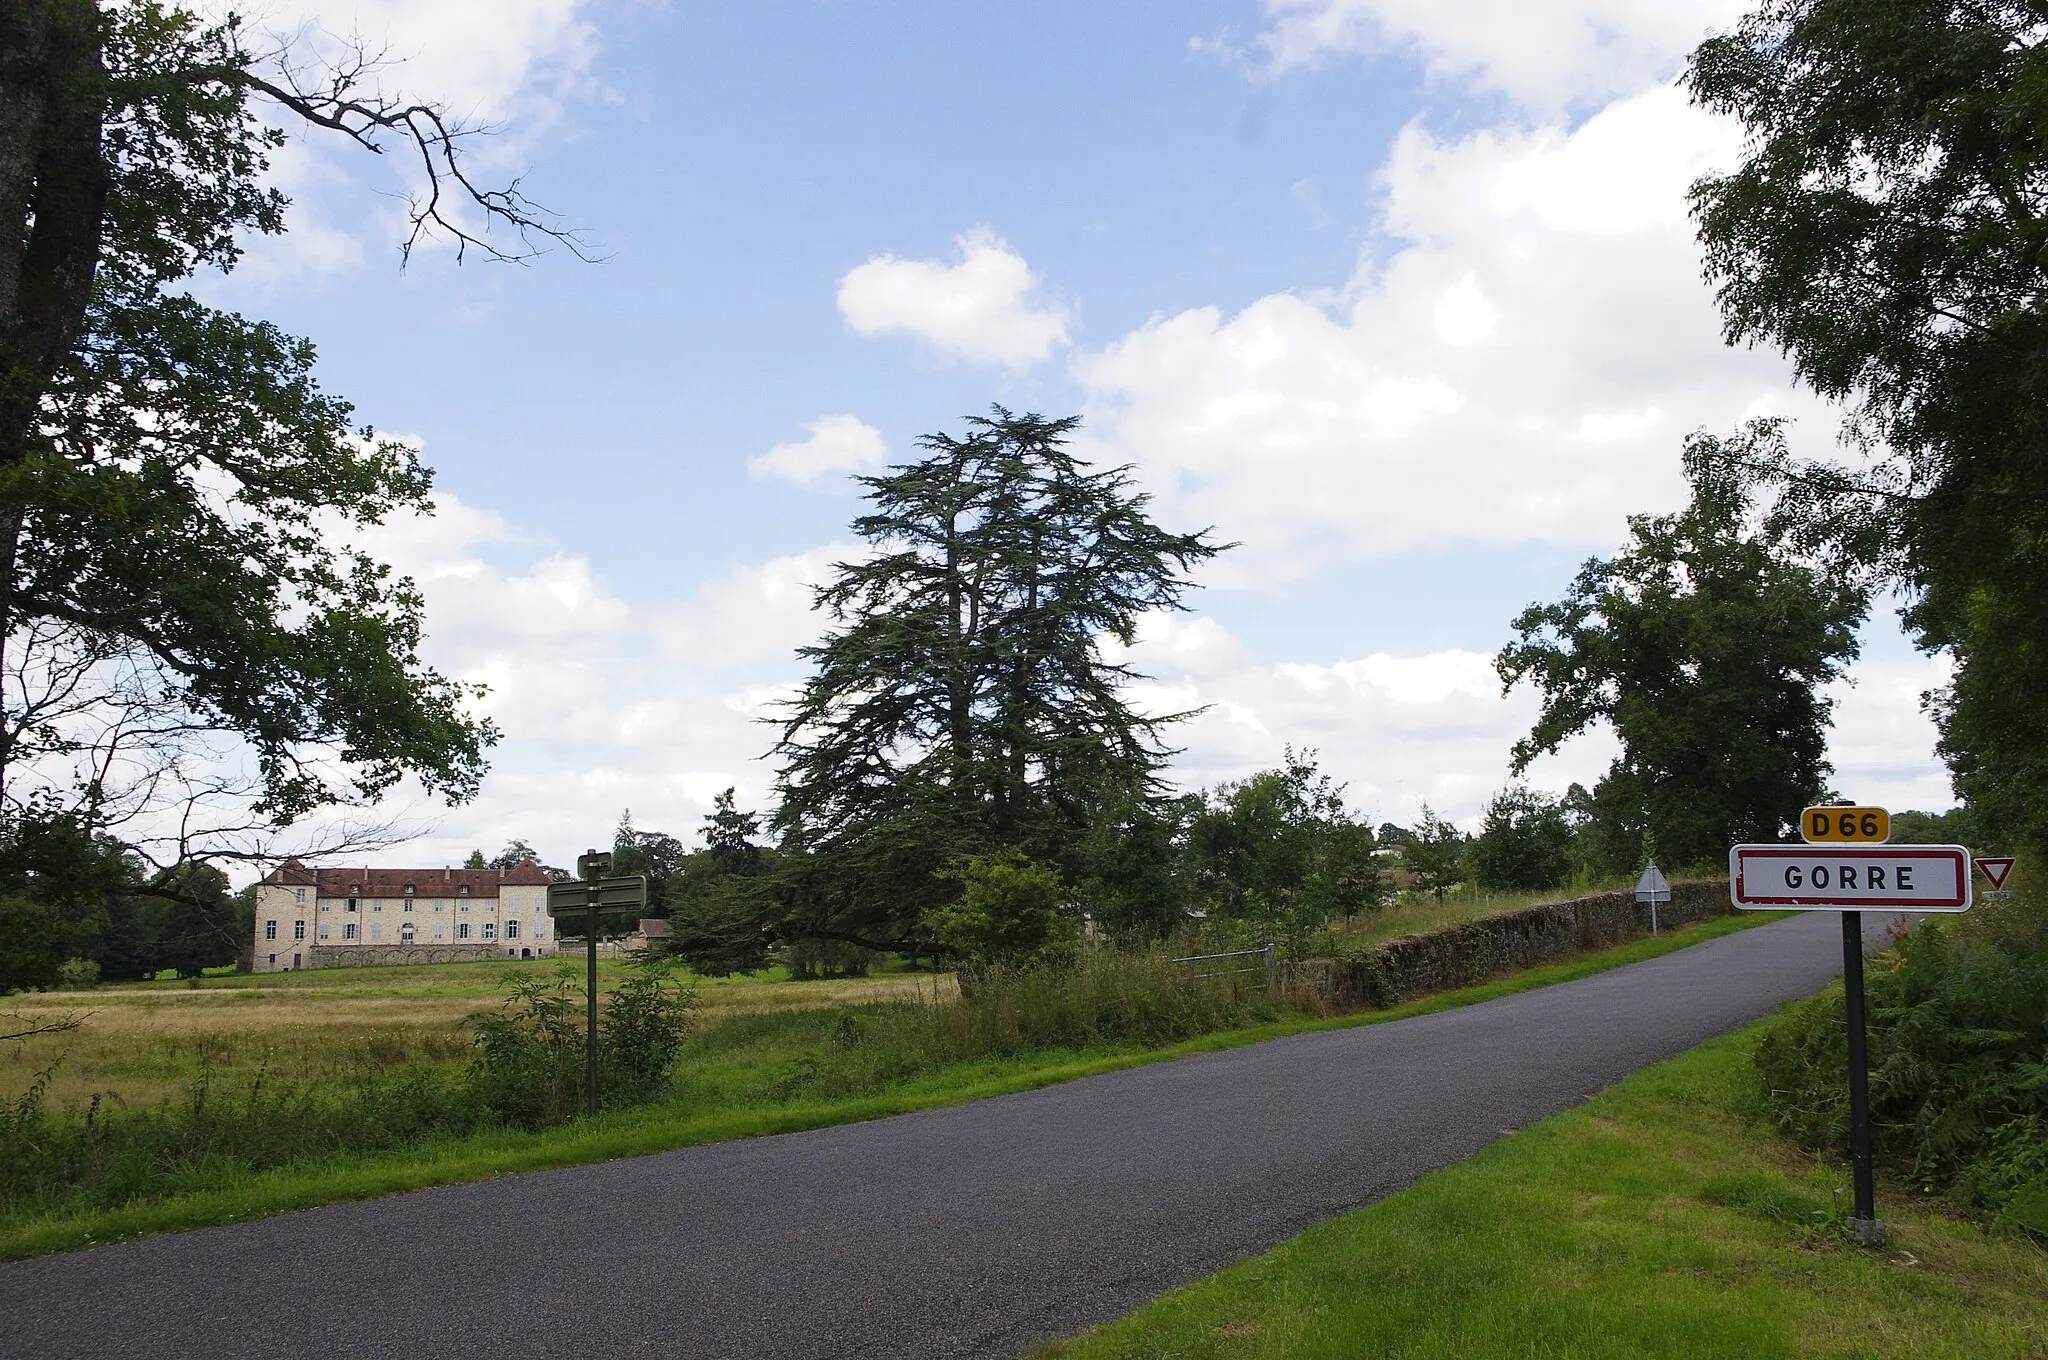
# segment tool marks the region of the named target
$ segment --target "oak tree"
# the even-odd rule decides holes
[[[1596,838],[1608,873],[1635,868],[1646,831],[1674,866],[1720,861],[1732,841],[1775,841],[1796,824],[1800,811],[1827,792],[1826,735],[1832,703],[1818,689],[1841,674],[1858,651],[1855,629],[1867,612],[1869,591],[1860,581],[1825,570],[1767,528],[1753,525],[1751,489],[1734,469],[1780,445],[1780,427],[1760,421],[1729,441],[1695,434],[1683,453],[1692,499],[1677,515],[1630,517],[1631,540],[1611,559],[1589,559],[1560,603],[1529,607],[1515,621],[1517,636],[1495,659],[1505,689],[1528,681],[1543,701],[1533,730],[1513,747],[1513,771],[1520,775],[1537,757],[1597,723],[1609,723],[1623,748],[1592,793]]]
[[[1741,163],[1693,186],[1693,209],[1729,341],[1780,348],[1813,390],[1848,405],[1851,437],[1870,457],[1864,468],[1789,458],[1780,447],[1745,468],[1784,498],[1779,517],[1842,564],[1908,591],[1905,620],[1925,649],[1951,651],[1957,665],[1934,707],[1957,787],[1994,836],[2048,842],[2048,614],[2048,447],[2048,30],[2034,0],[1766,0],[1734,29],[1699,46],[1686,77],[1698,103],[1739,119],[1747,134]]]

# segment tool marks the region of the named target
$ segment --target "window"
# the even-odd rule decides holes
[[[306,922],[303,920],[294,921],[294,932],[293,936],[294,940],[303,940],[306,936]]]
[[[469,895],[470,889],[468,885],[458,885],[458,894],[465,897]]]
[[[351,884],[349,888],[349,895],[352,899],[361,895],[361,884]]]
[[[468,939],[470,934],[470,926],[467,922],[458,924],[456,928],[456,939]]]
[[[346,911],[350,913],[354,913],[358,911],[358,899],[352,897],[347,900],[346,907]]]
[[[507,920],[505,927],[505,938],[509,940],[518,939],[520,935],[520,923],[516,920]]]
[[[404,900],[402,911],[409,914],[413,911],[413,900],[408,898]]]
[[[436,926],[434,933],[434,939],[438,941],[444,938],[442,927]]]
[[[331,902],[323,901],[319,905],[319,909],[322,911],[330,911],[332,906]]]
[[[345,941],[357,939],[358,928],[356,923],[351,922],[344,924],[342,937]]]
[[[434,909],[437,913],[443,910],[443,903],[437,900],[434,904]]]
[[[403,885],[403,894],[408,897],[413,896],[415,892],[415,884],[408,882]]]
[[[278,924],[275,919],[265,921],[265,931],[264,938],[267,940],[275,940],[277,937],[277,928]]]
[[[319,933],[319,937],[323,940],[330,938],[330,928],[326,926],[322,926]]]
[[[482,924],[482,938],[486,940],[492,940],[496,938],[496,923],[487,921]]]
[[[296,890],[296,901],[302,903],[306,901],[306,891],[303,887]]]
[[[268,955],[268,964],[275,965],[277,958],[276,954],[273,953]]]
[[[469,903],[465,900],[460,903],[459,909],[462,911],[469,911]]]
[[[382,899],[377,899],[372,902],[372,911],[381,913],[383,906]]]
[[[370,929],[370,937],[374,940],[381,940],[381,923],[377,924],[373,924]]]
[[[415,926],[409,922],[403,925],[401,932],[401,942],[406,945],[414,944],[415,937]]]

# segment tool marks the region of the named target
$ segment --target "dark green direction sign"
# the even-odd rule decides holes
[[[582,881],[562,881],[548,885],[547,908],[550,915],[556,917],[587,915],[593,906],[601,913],[621,914],[643,910],[647,900],[647,877],[642,874]]]

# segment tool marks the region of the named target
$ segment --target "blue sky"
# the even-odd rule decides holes
[[[426,586],[435,662],[493,687],[486,707],[509,735],[481,800],[445,813],[408,853],[434,860],[523,835],[559,861],[632,807],[640,824],[686,832],[727,783],[757,803],[768,793],[766,706],[801,674],[789,651],[818,630],[806,593],[849,544],[856,471],[990,405],[1086,415],[1090,455],[1134,463],[1166,522],[1243,541],[1184,618],[1151,629],[1135,660],[1157,679],[1140,701],[1211,709],[1182,733],[1189,785],[1248,774],[1292,745],[1316,747],[1374,817],[1410,818],[1424,801],[1467,821],[1505,777],[1506,750],[1534,713],[1528,695],[1502,699],[1484,666],[1522,605],[1558,595],[1583,557],[1618,543],[1626,514],[1676,506],[1678,437],[1761,413],[1793,414],[1809,447],[1826,447],[1833,416],[1793,388],[1781,360],[1723,350],[1683,218],[1682,185],[1733,153],[1733,131],[1689,108],[1668,84],[1693,41],[1735,11],[1723,0],[1647,5],[1621,0],[1214,0],[1185,4],[650,3],[645,0],[377,0],[307,9],[330,31],[359,30],[409,58],[388,79],[504,125],[478,159],[581,227],[604,261],[588,266],[559,251],[524,268],[395,253],[402,168],[312,140],[279,160],[295,227],[208,295],[315,339],[324,381],[383,429],[419,439],[443,497],[434,522],[393,526],[376,545]],[[1857,686],[1844,694],[1835,753],[1844,792],[1901,806],[1949,801],[1916,695],[1941,676],[1879,620]],[[1597,776],[1609,749],[1597,733],[1534,772],[1548,787]]]

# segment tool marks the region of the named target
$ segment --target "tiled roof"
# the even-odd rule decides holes
[[[401,898],[408,895],[424,898],[445,897],[496,898],[502,885],[527,886],[544,885],[550,881],[544,871],[529,863],[508,870],[455,868],[392,869],[367,867],[310,869],[296,860],[288,860],[263,880],[267,884],[316,886],[318,897],[342,897]]]

